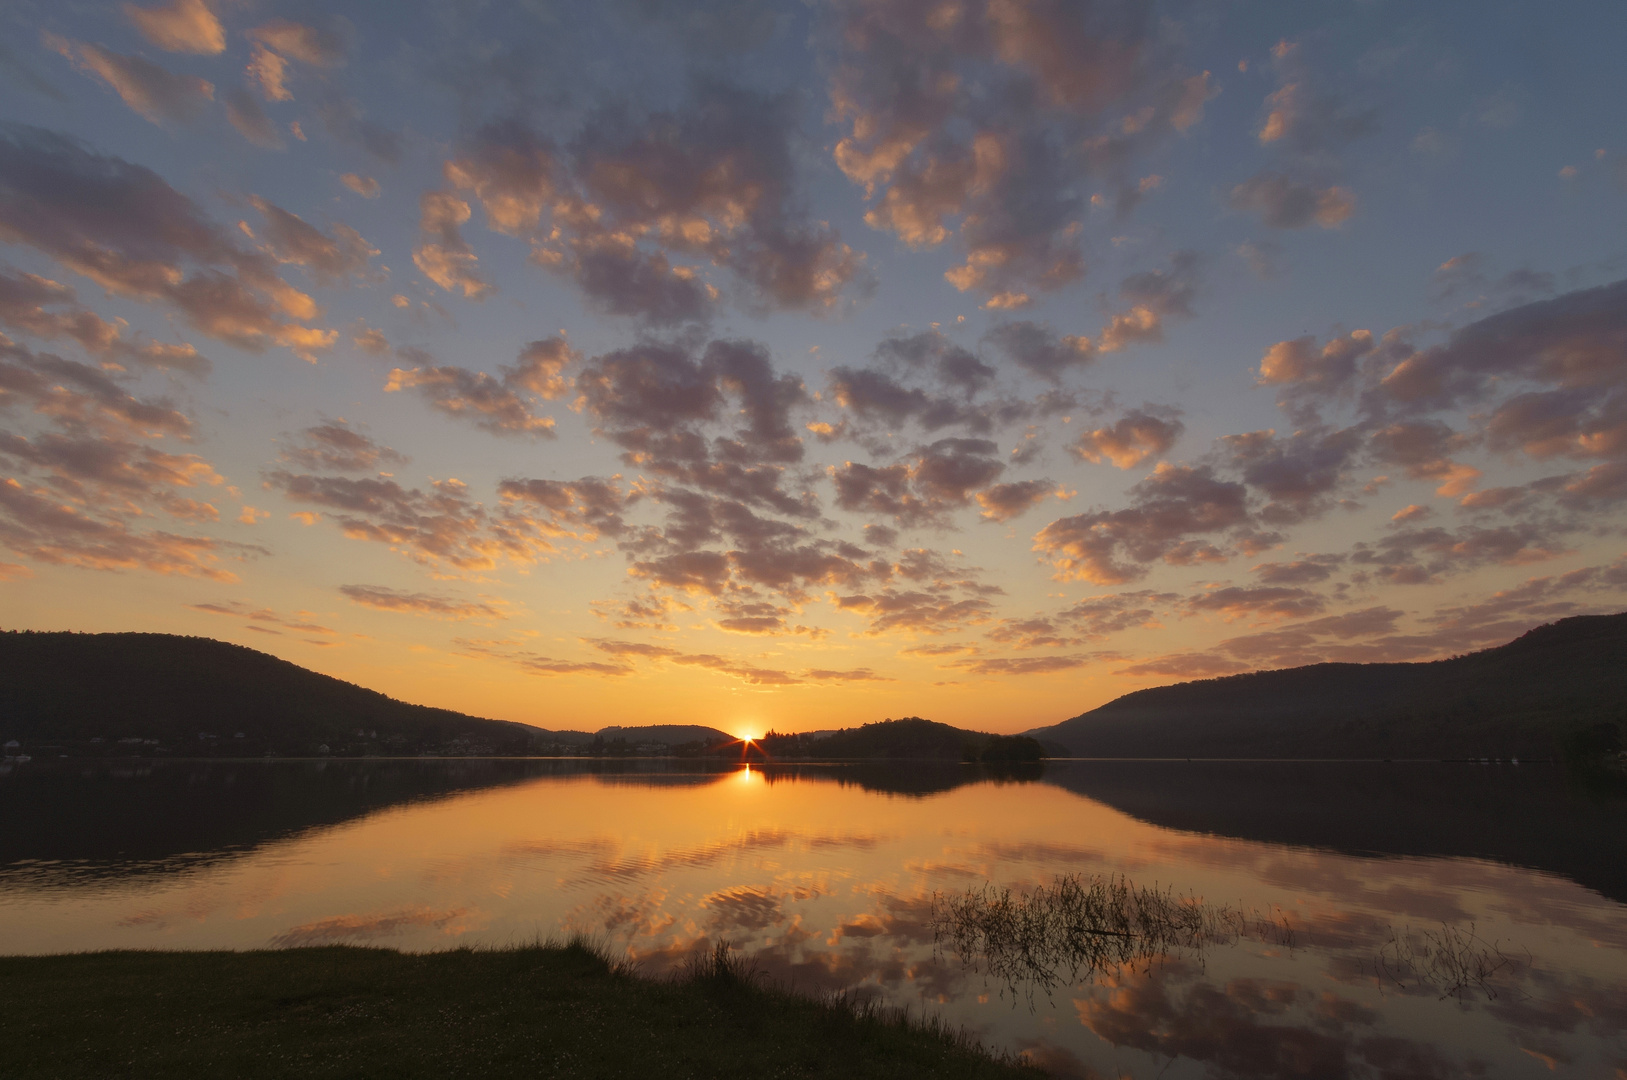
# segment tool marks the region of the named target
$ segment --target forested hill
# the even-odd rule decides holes
[[[1445,660],[1419,663],[1327,664],[1230,676],[1138,691],[1056,725],[1031,731],[1027,734],[1066,746],[1079,757],[1248,757],[1271,758],[1432,757],[1553,757],[1583,732],[1614,724],[1627,730],[1627,613],[1607,616],[1580,616],[1542,626],[1503,646]]]
[[[860,727],[808,735],[770,733],[756,742],[770,760],[928,760],[1004,764],[1040,761],[1047,753],[1038,741],[1021,736],[1006,736],[966,730],[914,716],[865,724]]]
[[[142,740],[140,746],[182,756],[217,753],[307,755],[326,745],[331,753],[446,751],[472,753],[524,753],[549,743],[556,734],[521,724],[474,717],[447,710],[406,703],[249,648],[205,638],[145,633],[90,634],[22,631],[0,633],[0,742],[16,739],[35,754],[50,743],[75,748],[132,746],[119,740]]]

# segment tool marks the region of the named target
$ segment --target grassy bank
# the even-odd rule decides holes
[[[41,957],[0,957],[0,1016],[5,1016],[7,1077],[27,1077],[661,1077],[1033,1077],[1037,1072],[997,1059],[952,1031],[840,1002],[816,1001],[761,985],[731,963],[711,960],[674,979],[646,979],[619,969],[582,945],[410,954],[378,949],[335,947],[255,952],[112,952]]]

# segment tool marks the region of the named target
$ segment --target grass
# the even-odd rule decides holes
[[[1171,889],[1139,886],[1119,875],[1086,877],[1064,873],[1051,884],[1017,893],[987,884],[959,895],[933,894],[932,921],[936,946],[959,955],[963,963],[1004,982],[1010,992],[1041,990],[1049,996],[1057,986],[1130,967],[1151,966],[1174,953],[1200,950],[1212,943],[1232,940],[1245,926],[1245,917],[1230,906],[1207,904],[1192,896],[1178,896]]]
[[[697,958],[672,979],[643,978],[579,940],[570,944],[416,954],[344,946],[249,952],[106,952],[36,957],[0,957],[0,1015],[5,1017],[4,1075],[9,1078],[144,1077],[646,1077],[1034,1077],[1037,1071],[990,1052],[969,1036],[940,1022],[843,998],[815,1000],[769,985],[724,946]]]

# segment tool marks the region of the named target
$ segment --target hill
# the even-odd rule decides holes
[[[971,731],[915,717],[870,723],[859,727],[812,735],[783,735],[771,732],[756,743],[770,759],[859,760],[939,760],[993,763],[1037,762],[1046,755],[1038,741],[1022,736],[1003,736]]]
[[[609,742],[619,738],[632,745],[657,743],[672,746],[698,742],[709,744],[717,742],[734,740],[734,736],[712,727],[697,725],[647,725],[635,727],[610,726],[599,729],[594,736]]]
[[[1133,692],[1059,724],[1026,733],[1084,757],[1297,758],[1426,757],[1555,757],[1586,733],[1627,721],[1627,615],[1581,616],[1542,626],[1503,646],[1431,663],[1322,664],[1197,681]]]
[[[531,752],[551,744],[590,738],[583,733],[557,733],[516,723],[469,716],[448,710],[410,704],[249,648],[205,638],[143,633],[92,634],[17,631],[0,633],[0,742],[16,739],[31,753],[62,746],[81,753],[98,749],[171,753],[182,756],[286,754],[340,753],[424,753],[507,754]]]

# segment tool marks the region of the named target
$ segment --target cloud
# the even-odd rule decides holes
[[[261,234],[264,240],[263,250],[279,263],[297,265],[307,270],[320,282],[327,284],[339,283],[350,277],[366,277],[369,273],[368,261],[379,253],[353,229],[343,224],[332,225],[331,235],[324,234],[297,216],[257,196],[250,195],[247,201],[265,218]]]
[[[1432,275],[1431,298],[1440,301],[1451,301],[1469,298],[1465,306],[1476,307],[1491,305],[1501,307],[1526,303],[1555,292],[1556,283],[1554,275],[1525,268],[1511,271],[1494,279],[1489,276],[1491,260],[1482,253],[1468,252],[1449,259],[1438,267]]]
[[[1119,298],[1127,307],[1113,315],[1098,337],[1097,347],[1100,352],[1115,352],[1132,343],[1163,341],[1163,320],[1173,317],[1192,317],[1191,303],[1198,287],[1199,258],[1193,252],[1178,252],[1172,258],[1170,271],[1155,270],[1130,275],[1120,283]]]
[[[1488,427],[1500,446],[1519,447],[1534,456],[1606,457],[1627,452],[1627,370],[1618,362],[1620,343],[1627,331],[1627,280],[1515,307],[1472,323],[1454,332],[1444,344],[1406,355],[1382,378],[1373,393],[1394,406],[1413,410],[1442,409],[1483,399],[1495,389],[1523,381],[1547,389],[1509,395],[1492,413]]]
[[[340,178],[342,184],[351,191],[365,198],[372,199],[379,196],[381,189],[379,182],[372,177],[354,173],[344,173]]]
[[[1185,430],[1178,409],[1149,405],[1128,413],[1111,425],[1083,433],[1068,448],[1079,459],[1096,463],[1107,460],[1120,469],[1133,468],[1149,458],[1160,456],[1169,451]]]
[[[108,364],[130,364],[183,371],[196,376],[206,373],[212,365],[191,346],[139,341],[124,337],[124,321],[108,322],[78,302],[74,288],[34,274],[10,274],[0,267],[0,323],[16,332],[44,340],[71,339],[87,352],[102,357]]]
[[[35,412],[73,431],[128,437],[154,438],[168,435],[185,439],[193,432],[193,421],[165,398],[136,398],[109,372],[48,353],[36,353],[0,335],[0,408],[20,403],[32,406]]]
[[[1303,76],[1283,84],[1265,98],[1266,115],[1258,134],[1259,143],[1281,149],[1292,150],[1303,156],[1321,157],[1343,148],[1347,144],[1376,130],[1376,109],[1354,110],[1347,108],[1334,96],[1315,92]]]
[[[1554,558],[1566,552],[1562,539],[1565,527],[1545,523],[1519,522],[1491,528],[1472,524],[1453,529],[1443,527],[1403,528],[1372,541],[1357,541],[1349,557],[1352,566],[1382,582],[1394,585],[1433,584],[1445,576],[1489,564],[1522,565]]]
[[[588,674],[613,677],[631,674],[636,670],[630,665],[589,661],[562,660],[524,652],[492,653],[514,663],[529,674],[545,676],[574,675]],[[474,650],[490,652],[492,650]]]
[[[1000,426],[1067,412],[1081,406],[1079,395],[1056,387],[1027,400],[1006,396],[981,396],[996,383],[1000,370],[934,329],[921,333],[886,338],[875,348],[870,367],[836,366],[829,370],[829,388],[824,398],[832,400],[848,414],[839,424],[815,426],[821,441],[830,442],[846,434],[874,449],[884,444],[876,437],[880,428],[889,432],[911,421],[928,433],[956,426],[968,434],[984,435]],[[1016,329],[996,328],[984,341],[1050,380],[1066,363],[1060,355],[1072,349],[1071,338],[1058,343],[1049,329],[1030,324],[1008,324]],[[1089,342],[1079,346],[1088,353]]]
[[[285,58],[260,46],[256,46],[245,73],[260,87],[262,95],[269,101],[291,101],[294,97],[285,84],[289,67]]]
[[[1080,335],[1058,336],[1050,327],[1024,319],[998,325],[986,333],[983,340],[1027,372],[1056,383],[1065,372],[1089,365],[1099,354],[1118,351],[1131,344],[1163,341],[1164,320],[1173,317],[1190,317],[1198,282],[1199,258],[1192,252],[1178,252],[1171,258],[1171,269],[1149,271],[1128,275],[1120,284],[1119,301],[1125,306],[1112,315],[1095,340]]]
[[[914,452],[906,462],[878,468],[850,461],[829,470],[836,490],[836,505],[845,510],[889,516],[904,527],[945,526],[950,512],[963,506],[1004,472],[1005,465],[994,457],[998,446],[989,440],[952,438],[939,440]],[[995,520],[1008,520],[1043,497],[1024,487],[1007,485],[1005,490],[983,502],[987,516]],[[1050,482],[1043,482],[1047,493],[1051,488]]]
[[[334,67],[344,63],[347,49],[342,24],[336,22],[333,27],[322,29],[284,19],[274,19],[245,32],[249,39],[283,56],[317,67]]]
[[[546,514],[549,526],[560,535],[570,535],[586,541],[596,540],[601,535],[619,537],[628,530],[621,514],[639,498],[639,494],[626,492],[617,485],[618,476],[609,480],[588,477],[573,481],[558,481],[542,479],[507,479],[498,485],[499,496],[506,501],[524,504]]]
[[[465,298],[479,300],[495,288],[473,270],[479,258],[461,235],[461,226],[470,219],[471,211],[468,203],[445,191],[425,192],[420,201],[420,227],[422,242],[413,252],[413,263],[434,283],[449,292],[461,291]]]
[[[225,30],[205,0],[170,0],[170,2],[149,8],[142,8],[128,3],[123,5],[123,12],[152,44],[171,52],[183,52],[207,55],[217,55],[225,50]]]
[[[674,110],[641,113],[624,106],[603,108],[589,116],[566,148],[536,134],[518,121],[494,123],[478,130],[444,169],[453,191],[469,193],[482,204],[489,229],[530,241],[533,263],[571,278],[602,311],[663,326],[705,320],[717,309],[722,292],[703,277],[706,264],[729,272],[748,308],[834,312],[870,288],[863,255],[855,252],[828,225],[808,221],[800,209],[791,144],[797,125],[791,97],[763,95],[723,83],[699,81]]]
[[[1314,223],[1326,229],[1337,228],[1355,213],[1356,197],[1349,189],[1338,186],[1319,187],[1313,183],[1295,179],[1284,173],[1265,171],[1232,188],[1228,201],[1232,209],[1257,213],[1266,226],[1282,229],[1299,229]]]
[[[1048,497],[1057,494],[1056,484],[1049,480],[1031,480],[993,485],[977,493],[976,500],[982,508],[981,516],[989,520],[1004,523],[1015,519]]]
[[[207,219],[197,205],[150,170],[115,157],[101,155],[60,134],[33,127],[0,125],[0,239],[33,247],[114,294],[171,305],[198,331],[253,352],[280,343],[307,360],[336,341],[338,332],[304,325],[321,317],[316,303],[278,277],[275,262],[261,252],[243,249],[229,234]]]
[[[782,485],[788,466],[801,461],[805,451],[790,415],[809,400],[805,389],[794,373],[777,374],[766,348],[756,342],[717,340],[704,345],[652,341],[591,358],[577,375],[575,407],[596,421],[596,431],[624,449],[621,460],[666,483],[713,494],[739,506],[738,510],[671,492],[667,502],[707,516],[725,508],[736,523],[758,533],[769,526],[746,511],[748,505],[803,519],[817,514],[817,498],[810,492],[789,493]],[[709,525],[696,535],[713,535]]]
[[[888,374],[876,370],[836,367],[830,371],[830,392],[833,399],[860,420],[896,425],[913,419],[929,432],[951,425],[962,425],[974,432],[988,431],[992,426],[986,409],[948,397],[935,395],[916,387],[907,387]]]
[[[1049,327],[1030,321],[1015,321],[996,326],[986,333],[984,340],[1014,363],[1033,374],[1056,383],[1065,371],[1086,366],[1095,359],[1096,350],[1089,338],[1077,336],[1058,337]]]
[[[1056,566],[1060,580],[1083,580],[1101,584],[1120,584],[1146,576],[1146,564],[1161,559],[1175,564],[1223,560],[1228,554],[1209,543],[1192,539],[1243,526],[1249,521],[1244,484],[1218,479],[1208,467],[1177,466],[1162,462],[1151,475],[1130,489],[1133,505],[1122,510],[1091,512],[1053,521],[1035,536],[1034,547]]]
[[[38,561],[83,568],[109,570],[140,569],[235,581],[220,560],[265,553],[263,549],[152,527],[153,518],[167,517],[189,528],[219,522],[221,513],[203,492],[224,485],[224,479],[202,455],[163,448],[162,440],[189,441],[194,421],[167,399],[136,397],[123,384],[130,377],[116,366],[108,370],[29,350],[0,334],[0,417],[17,411],[34,430],[0,430],[0,458],[12,471],[0,496],[0,544]]]
[[[472,619],[485,620],[500,620],[506,617],[501,611],[489,604],[430,594],[404,592],[381,586],[359,585],[341,585],[338,590],[354,603],[379,610],[428,616],[459,621]]]
[[[229,122],[251,143],[266,149],[282,149],[284,144],[275,124],[249,93],[240,87],[234,87],[224,92],[223,97]]]
[[[427,366],[408,369],[393,368],[384,389],[388,392],[414,390],[435,409],[461,419],[469,419],[477,428],[496,434],[510,434],[553,438],[555,422],[552,417],[536,415],[530,404],[504,380],[455,366]]]
[[[783,670],[760,668],[754,665],[712,654],[689,654],[670,657],[671,662],[686,666],[696,666],[716,671],[754,685],[794,685],[803,681]]]
[[[1007,658],[968,658],[949,662],[946,667],[965,670],[972,674],[990,676],[1016,676],[1044,674],[1078,669],[1090,663],[1090,657],[1079,655],[1054,655],[1050,656]]]
[[[347,538],[382,543],[424,565],[449,567],[466,572],[491,570],[504,561],[528,567],[556,550],[548,537],[557,534],[546,521],[531,519],[520,506],[509,503],[491,511],[469,496],[467,486],[455,479],[432,481],[429,490],[407,488],[388,477],[359,478],[291,472],[278,469],[265,474],[264,486],[293,502],[330,511]]]
[[[1264,585],[1255,587],[1217,587],[1189,598],[1186,607],[1193,614],[1216,613],[1230,619],[1248,616],[1260,616],[1270,618],[1301,618],[1319,613],[1326,608],[1326,598],[1299,587],[1276,585]]]
[[[845,670],[811,669],[804,672],[803,677],[812,681],[827,682],[862,682],[897,681],[889,677],[878,675],[869,668],[858,668]]]
[[[1396,626],[1405,613],[1393,607],[1380,605],[1294,622],[1273,629],[1224,639],[1207,651],[1170,655],[1123,668],[1120,674],[1198,677],[1248,669],[1281,668],[1328,662],[1365,663],[1424,660],[1448,656],[1511,640],[1539,624],[1574,615],[1614,611],[1620,605],[1613,598],[1627,579],[1617,564],[1585,567],[1559,575],[1532,578],[1473,603],[1442,607],[1420,618],[1426,629],[1403,633]]]
[[[994,380],[996,371],[964,347],[954,344],[940,332],[933,330],[906,337],[885,338],[875,349],[875,357],[887,366],[916,373],[930,374],[936,382],[958,390],[968,399],[974,397]]]
[[[1262,563],[1250,568],[1263,584],[1291,586],[1316,583],[1327,580],[1338,570],[1344,560],[1344,556],[1336,554],[1310,555],[1287,563],[1275,562]]]
[[[82,72],[102,79],[119,95],[126,105],[153,123],[187,123],[197,118],[214,98],[214,85],[201,78],[177,75],[143,58],[115,53],[98,46],[47,36],[47,44],[67,58]]]
[[[1149,589],[1084,598],[1053,616],[1057,623],[1069,626],[1079,642],[1100,640],[1130,629],[1156,626],[1157,611],[1170,607],[1178,598],[1175,594],[1154,592]]]
[[[359,148],[379,160],[393,165],[400,161],[402,154],[401,135],[367,118],[361,107],[354,99],[332,96],[317,105],[317,115],[330,135],[342,143]]]
[[[202,612],[246,619],[253,623],[266,623],[279,626],[302,633],[318,634],[330,637],[337,635],[337,631],[313,622],[311,614],[302,610],[293,619],[266,608],[258,608],[240,601],[228,600],[187,605],[192,609]]]
[[[892,573],[909,584],[888,585],[862,593],[829,596],[836,610],[862,614],[869,619],[869,636],[891,633],[933,636],[960,631],[991,620],[994,608],[989,598],[1002,590],[978,583],[970,573],[959,571],[935,553],[924,549],[911,549],[893,566]]]
[[[1280,403],[1291,410],[1298,408],[1298,395],[1329,395],[1337,393],[1349,386],[1358,374],[1358,361],[1374,351],[1377,345],[1370,331],[1357,330],[1344,337],[1335,337],[1319,350],[1314,337],[1309,336],[1278,342],[1267,350],[1260,363],[1259,385],[1285,387],[1285,394]]]
[[[408,459],[393,449],[379,444],[368,436],[356,430],[342,419],[306,428],[300,434],[300,440],[284,449],[279,456],[282,461],[303,468],[350,472],[375,470],[381,465],[393,468],[407,463]]]
[[[27,487],[13,477],[0,481],[0,543],[25,557],[50,564],[97,570],[142,569],[161,574],[177,574],[224,582],[237,581],[236,575],[218,565],[223,555],[240,556],[264,551],[205,537],[183,535],[161,530],[139,530],[112,516],[99,516],[68,504],[44,489]]]
[[[1390,424],[1371,433],[1367,449],[1381,463],[1401,465],[1409,478],[1438,482],[1437,494],[1448,496],[1462,495],[1481,474],[1478,469],[1452,461],[1449,455],[1468,441],[1445,423],[1438,421],[1404,421]]]
[[[1041,616],[1023,619],[1009,618],[1001,619],[998,625],[985,632],[984,636],[990,640],[1009,647],[1021,650],[1050,647],[1064,647],[1077,644],[1080,640],[1058,625],[1059,621]]]
[[[1282,271],[1281,265],[1282,247],[1271,241],[1251,241],[1240,243],[1234,250],[1236,255],[1244,261],[1257,278],[1264,280],[1273,280],[1280,276]]]
[[[1338,430],[1302,429],[1284,438],[1271,429],[1224,437],[1220,441],[1233,466],[1241,470],[1242,479],[1251,487],[1266,494],[1270,501],[1258,512],[1261,521],[1274,525],[1292,524],[1320,515],[1332,505],[1332,495],[1347,478],[1348,470],[1362,446],[1362,433],[1356,428]]]
[[[646,643],[609,639],[599,639],[588,642],[600,650],[615,656],[637,656],[649,658],[665,658],[680,655],[679,650]]]
[[[534,397],[552,401],[564,394],[567,384],[561,372],[579,357],[561,337],[533,341],[520,350],[515,362],[498,369],[498,376],[445,364],[424,363],[416,368],[391,368],[385,391],[415,390],[435,409],[495,434],[520,434],[537,438],[553,438],[553,416],[538,416],[534,409]],[[417,350],[401,350],[403,355],[423,361],[434,359]]]
[[[1207,76],[1176,69],[1158,54],[1156,23],[1141,10],[1113,5],[1087,7],[1021,3],[963,5],[926,11],[916,4],[850,0],[837,6],[831,63],[831,111],[843,132],[834,149],[835,164],[867,195],[867,223],[918,249],[954,242],[961,262],[944,275],[957,289],[984,294],[990,307],[1011,309],[1078,280],[1086,272],[1079,219],[1086,205],[1080,182],[1095,177],[1116,189],[1121,211],[1128,211],[1142,194],[1132,164],[1141,154],[1197,122],[1212,92]]]
[[[951,597],[911,590],[885,590],[869,595],[857,594],[838,597],[836,604],[837,610],[861,612],[870,619],[870,633],[938,634],[955,632],[988,620],[994,607],[988,600],[975,597]]]

